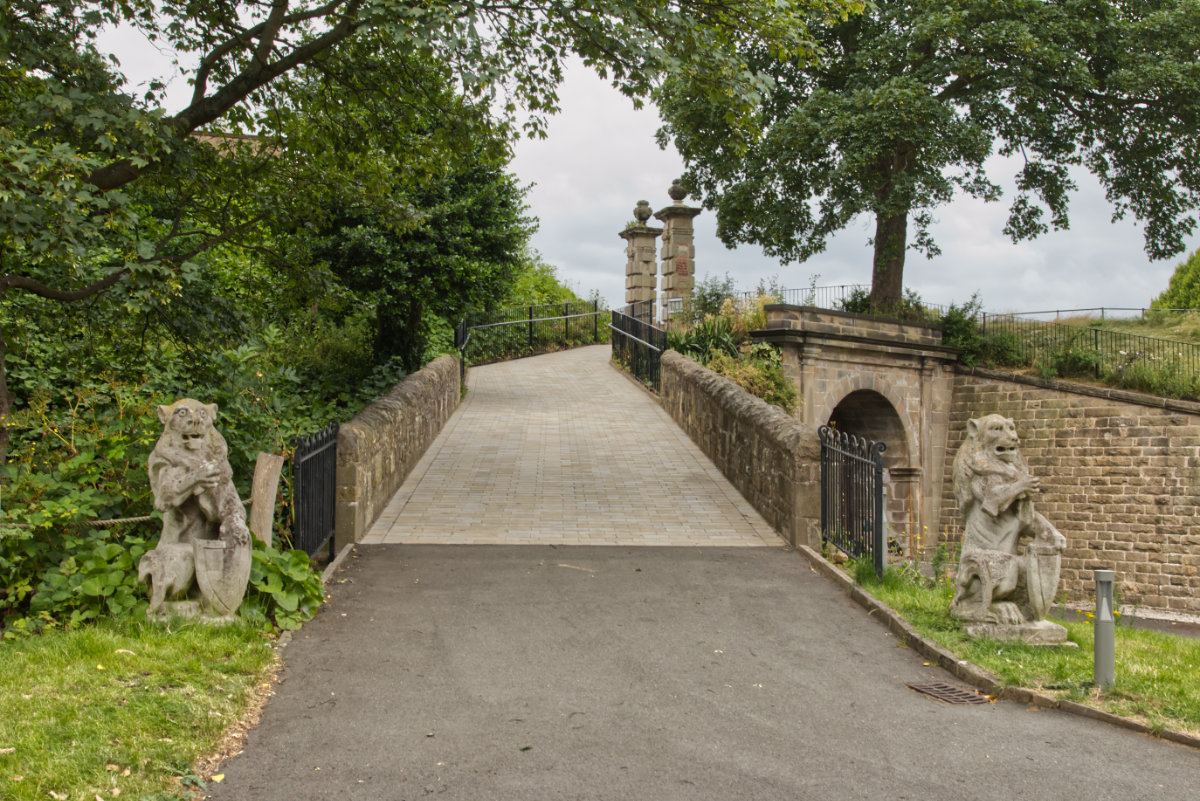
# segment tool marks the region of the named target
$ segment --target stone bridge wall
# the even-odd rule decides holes
[[[995,412],[1015,419],[1023,453],[1033,474],[1041,479],[1043,489],[1036,506],[1068,539],[1060,588],[1077,602],[1094,598],[1093,568],[1115,569],[1120,603],[1195,615],[1200,609],[1200,404],[1151,398],[1133,393],[1019,376],[980,369],[962,368],[955,382],[945,462],[941,519],[954,540],[960,520],[952,488],[952,459],[965,436],[966,420]]]
[[[661,398],[663,407],[748,501],[788,542],[820,548],[820,446],[815,427],[801,424],[780,409],[754,397],[729,380],[670,350],[662,356]]]
[[[340,428],[338,442],[335,546],[339,551],[344,545],[361,540],[461,401],[459,359],[443,355],[416,373],[406,377],[387,394],[364,409]]]

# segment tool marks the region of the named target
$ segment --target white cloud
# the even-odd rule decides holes
[[[660,121],[652,107],[634,111],[631,102],[583,67],[572,65],[560,90],[563,112],[549,122],[549,139],[519,143],[512,167],[523,183],[534,183],[527,200],[541,223],[533,244],[578,290],[598,290],[612,305],[624,305],[624,243],[618,236],[638,200],[647,199],[656,210],[670,203],[665,190],[682,170],[682,161],[674,150],[660,151],[653,138]],[[1071,202],[1071,229],[1015,245],[1003,235],[1008,196],[991,205],[965,197],[937,210],[934,234],[944,253],[933,260],[911,251],[906,262],[906,284],[932,303],[964,302],[977,290],[987,309],[1027,310],[1086,307],[1142,307],[1166,287],[1178,259],[1152,263],[1144,256],[1141,231],[1132,221],[1110,222],[1112,212],[1096,179],[1085,173],[1075,176],[1080,188]],[[731,274],[744,289],[777,274],[785,287],[806,288],[812,275],[820,275],[819,284],[870,283],[871,252],[866,243],[873,233],[873,221],[862,217],[829,241],[827,250],[805,263],[783,266],[751,246],[729,251],[715,238],[715,220],[709,211],[696,218],[697,276]],[[993,178],[1003,184],[1012,176],[1000,159]],[[1188,252],[1200,246],[1199,234],[1190,238]]]
[[[534,184],[527,199],[541,226],[533,244],[579,292],[597,290],[613,305],[624,304],[624,242],[616,235],[631,218],[635,203],[644,198],[656,209],[671,203],[665,191],[682,170],[682,161],[674,149],[660,150],[653,137],[660,123],[654,107],[635,110],[630,101],[583,66],[573,63],[560,90],[563,112],[550,120],[548,139],[519,142],[512,167],[522,182]],[[938,210],[934,234],[944,253],[933,261],[911,252],[906,261],[906,284],[932,303],[963,302],[977,290],[986,307],[993,310],[1027,310],[1064,307],[1143,306],[1165,288],[1179,258],[1151,263],[1143,253],[1141,229],[1131,221],[1110,222],[1112,211],[1095,179],[1083,172],[1075,177],[1081,187],[1071,202],[1071,228],[1014,246],[1002,233],[1006,214],[1006,200],[990,204],[964,197]],[[831,239],[825,251],[804,264],[782,265],[751,245],[728,250],[716,239],[714,214],[707,211],[695,219],[697,276],[730,274],[745,289],[777,274],[783,286],[802,288],[817,274],[821,285],[870,282],[871,252],[867,245],[874,223],[865,216]],[[191,92],[167,53],[159,52],[136,31],[124,29],[102,33],[100,46],[118,54],[123,71],[135,87],[154,77],[169,79],[168,108],[183,108]],[[1012,169],[995,171],[993,178],[1004,184]],[[1200,233],[1189,239],[1188,252],[1200,247]]]

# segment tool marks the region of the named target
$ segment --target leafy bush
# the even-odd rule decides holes
[[[862,287],[856,287],[839,302],[839,310],[847,312],[877,315],[905,321],[926,322],[936,319],[936,314],[926,308],[920,296],[913,289],[906,289],[899,301],[890,307],[879,309],[873,307],[870,300],[870,291]]]
[[[981,333],[978,318],[982,306],[977,293],[961,306],[952,304],[940,320],[943,332],[943,345],[960,349],[960,359],[964,364],[975,365],[979,363],[984,347],[985,339]]]
[[[254,537],[251,570],[247,595],[239,614],[248,620],[269,623],[280,629],[287,630],[296,629],[315,614],[323,600],[323,587],[320,575],[312,566],[307,554],[299,550],[280,550],[266,545]]]
[[[1191,400],[1200,400],[1200,378],[1183,366],[1178,358],[1161,359],[1141,354],[1127,354],[1122,363],[1104,373],[1104,379],[1109,383],[1121,388],[1151,393],[1163,397]]]
[[[692,323],[697,323],[709,317],[719,315],[724,302],[731,300],[736,301],[738,295],[736,282],[728,272],[724,277],[707,276],[694,285],[689,306],[684,316]]]
[[[794,412],[799,399],[793,383],[784,374],[780,355],[774,347],[764,342],[754,346],[741,358],[733,357],[726,353],[711,351],[706,366],[715,372],[728,378],[751,394],[781,408],[789,414]]]
[[[30,603],[30,614],[46,619],[62,620],[68,627],[103,617],[119,618],[144,613],[147,607],[146,594],[137,577],[137,563],[149,548],[145,540],[140,538],[129,538],[119,542],[92,536],[66,542],[68,556],[46,572]]]
[[[1044,371],[1048,371],[1059,377],[1068,378],[1076,377],[1081,378],[1094,378],[1099,377],[1102,360],[1100,355],[1095,349],[1085,346],[1081,346],[1077,341],[1073,341],[1052,352],[1046,362],[1038,366]]]
[[[998,333],[989,333],[984,336],[979,355],[980,362],[990,367],[1009,366],[1022,366],[1029,362],[1020,339],[1014,332],[1005,331]]]
[[[668,332],[668,346],[680,353],[691,357],[705,364],[712,354],[724,354],[736,359],[739,352],[738,347],[739,343],[729,319],[722,316],[711,316],[705,318],[688,330]]]
[[[1177,266],[1170,280],[1169,285],[1151,304],[1152,308],[1167,309],[1200,309],[1200,249],[1191,254],[1187,260]]]

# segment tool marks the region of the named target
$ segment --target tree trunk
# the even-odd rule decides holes
[[[903,273],[906,249],[907,225],[907,211],[897,214],[877,213],[877,222],[874,243],[873,271],[870,303],[873,311],[882,312],[897,309],[903,293]]]
[[[7,450],[9,442],[9,433],[8,429],[9,419],[13,403],[13,397],[9,392],[7,386],[7,377],[5,363],[7,348],[3,330],[0,328],[0,477],[3,477],[3,468],[7,463]],[[0,481],[0,487],[5,482]]]

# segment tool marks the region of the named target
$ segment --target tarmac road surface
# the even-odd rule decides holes
[[[1011,703],[952,705],[915,693],[905,683],[955,680],[903,646],[795,552],[784,548],[377,545],[359,546],[332,577],[328,604],[286,646],[283,679],[242,755],[229,760],[207,792],[218,801],[255,801],[460,799],[641,801],[787,799],[1056,799],[1200,799],[1200,752],[1094,721]]]

